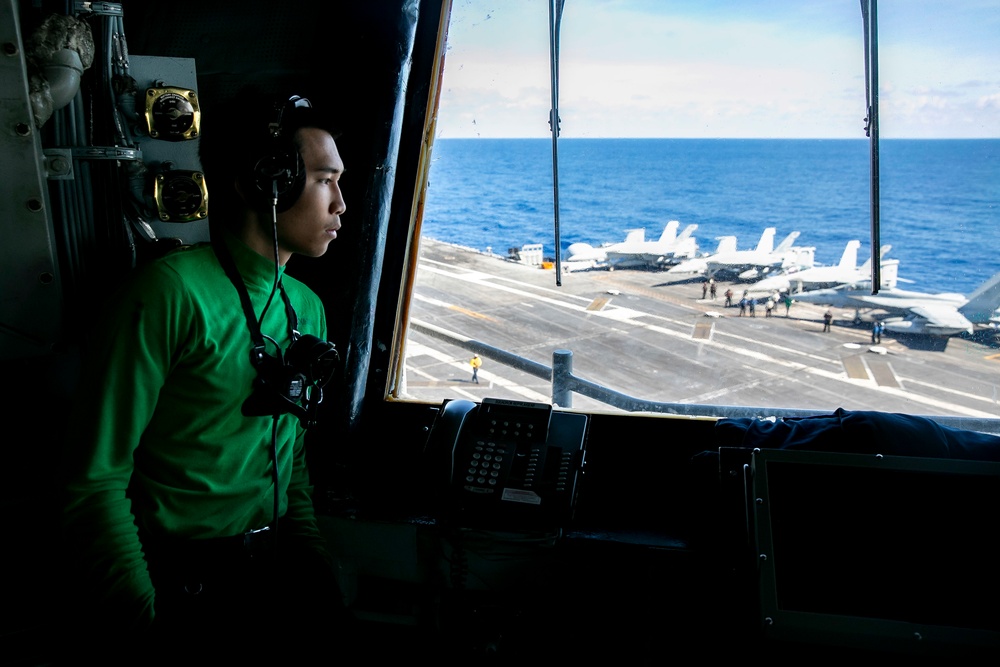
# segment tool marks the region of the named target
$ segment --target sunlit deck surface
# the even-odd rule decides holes
[[[755,317],[738,317],[739,308],[725,308],[724,292],[730,286],[739,298],[745,285],[722,282],[715,300],[702,298],[702,277],[679,281],[662,271],[596,269],[561,273],[562,285],[556,286],[556,271],[528,265],[423,238],[410,319],[469,339],[463,344],[450,344],[418,327],[409,328],[403,396],[431,402],[452,398],[493,397],[550,402],[551,383],[490,359],[475,343],[479,341],[551,367],[553,350],[571,350],[574,375],[637,398],[672,403],[831,411],[838,408],[974,418],[1000,418],[1000,346],[995,332],[974,338],[882,337],[881,346],[872,345],[868,313],[855,325],[853,310],[834,309],[832,331],[823,333],[823,306],[793,303],[787,316],[781,304],[770,319],[758,304]],[[611,410],[609,405],[575,394],[571,407],[589,411]],[[475,349],[485,358],[478,385],[472,382],[468,361]]]

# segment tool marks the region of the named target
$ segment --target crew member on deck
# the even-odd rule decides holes
[[[478,384],[479,383],[478,376],[478,371],[482,364],[482,360],[478,354],[475,354],[469,362],[472,367],[472,381]]]

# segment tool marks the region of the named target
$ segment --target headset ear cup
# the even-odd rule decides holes
[[[273,203],[275,191],[278,196],[277,212],[283,212],[292,207],[303,191],[305,182],[305,169],[300,153],[294,145],[287,142],[283,142],[257,161],[252,172],[252,190],[255,205],[260,208],[269,208]]]
[[[293,146],[291,152],[290,161],[294,166],[291,173],[286,191],[279,196],[279,201],[277,211],[283,212],[291,208],[298,200],[302,194],[305,186],[306,178],[306,172],[304,162],[298,148]]]

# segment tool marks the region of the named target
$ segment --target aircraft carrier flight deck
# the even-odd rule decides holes
[[[739,307],[725,307],[724,291],[731,286],[738,301],[745,284],[719,282],[716,299],[702,298],[702,277],[679,281],[662,271],[621,269],[561,272],[561,286],[556,286],[556,272],[424,238],[410,308],[402,397],[437,403],[446,398],[481,399],[485,396],[551,402],[551,382],[501,363],[480,351],[482,343],[551,367],[555,350],[571,350],[574,375],[636,398],[667,403],[831,411],[837,408],[985,419],[1000,418],[1000,346],[995,331],[972,337],[933,338],[883,335],[880,345],[871,344],[871,316],[863,311],[858,323],[853,310],[835,309],[830,332],[823,332],[823,306],[794,302],[788,311],[780,303],[770,318],[759,304],[754,317],[739,315]],[[613,410],[606,404],[574,393],[571,408],[592,411]],[[472,382],[468,360],[476,350],[485,358],[478,384]]]

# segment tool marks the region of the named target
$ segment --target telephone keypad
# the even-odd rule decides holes
[[[492,439],[475,439],[470,459],[467,464],[466,489],[478,493],[494,493],[509,458],[508,453],[511,449],[511,444],[496,441]],[[490,428],[491,434],[496,429]]]

